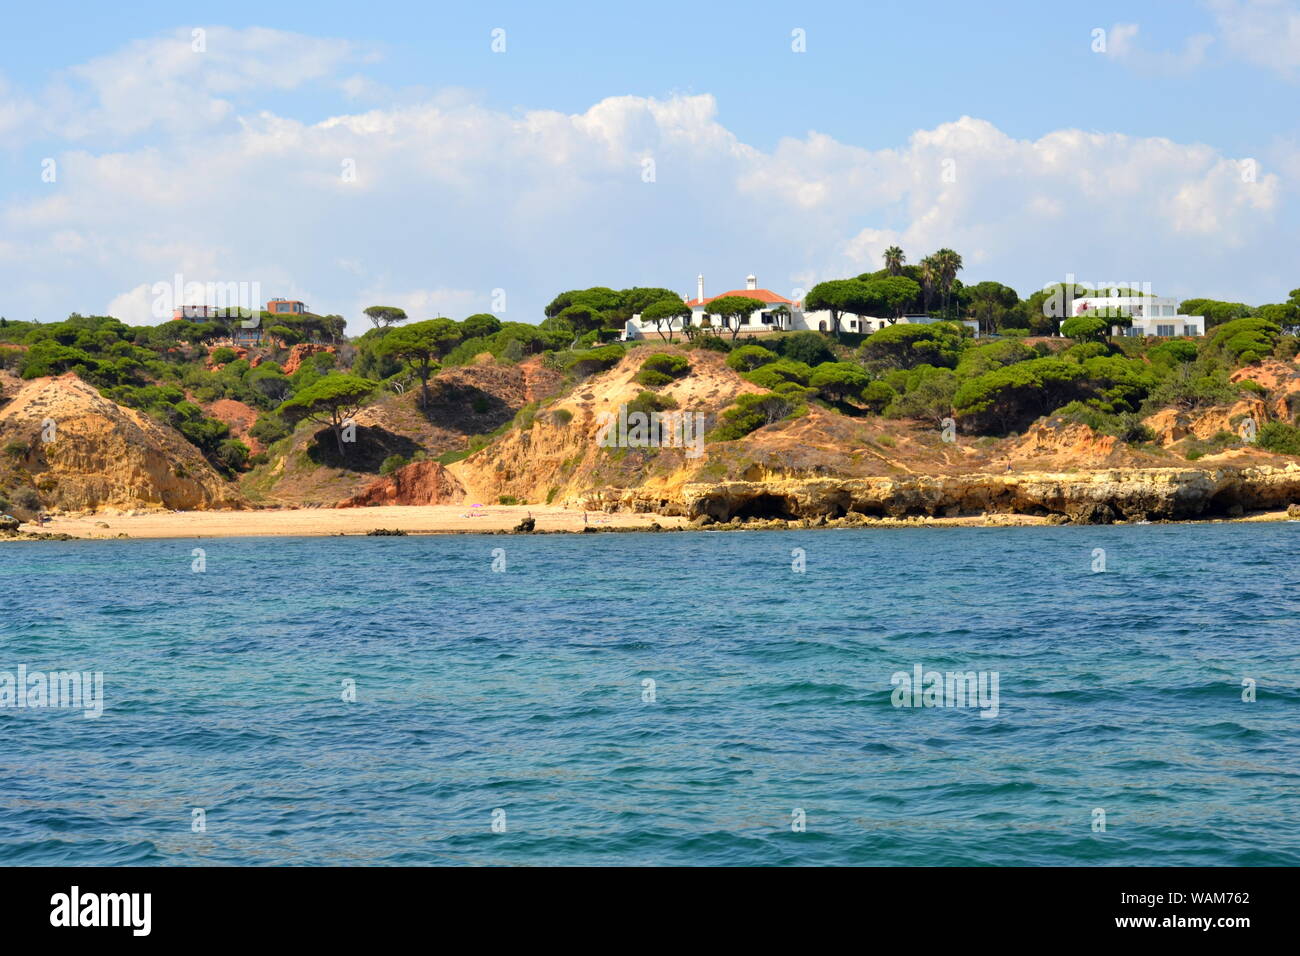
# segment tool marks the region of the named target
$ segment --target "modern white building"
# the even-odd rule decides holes
[[[1098,296],[1078,298],[1073,301],[1073,315],[1085,316],[1091,313],[1098,313],[1103,317],[1107,316],[1109,310],[1122,310],[1132,317],[1132,328],[1113,326],[1111,335],[1172,337],[1181,336],[1202,336],[1206,333],[1204,316],[1178,315],[1178,300],[1170,297],[1142,296]]]
[[[763,301],[766,307],[743,318],[739,331],[753,333],[810,330],[831,333],[835,324],[828,310],[805,312],[802,300],[792,300],[766,289],[758,288],[756,276],[752,274],[746,277],[746,286],[706,297],[704,293],[704,277],[701,273],[697,278],[697,290],[694,298],[682,298],[691,311],[691,316],[665,325],[663,332],[681,332],[686,325],[701,327],[707,316],[712,329],[731,331],[728,319],[708,313],[708,303],[725,296],[745,296]],[[868,334],[896,322],[890,318],[841,314],[840,328],[843,332]],[[653,322],[643,322],[637,313],[626,324],[622,340],[639,340],[656,337],[660,330]],[[912,315],[896,320],[901,324],[929,324],[940,320],[927,315]],[[963,324],[974,330],[978,337],[978,323],[974,320],[962,320]]]

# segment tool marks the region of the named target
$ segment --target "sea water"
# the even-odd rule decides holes
[[[0,544],[0,685],[8,673],[11,693],[0,709],[0,851],[6,864],[556,864],[713,865],[1300,864],[1300,611],[1296,599],[1299,523],[1023,528],[937,528],[720,533],[227,539]],[[44,704],[17,706],[19,667],[26,674],[102,674],[102,714]],[[985,678],[984,698],[953,700],[951,674]]]

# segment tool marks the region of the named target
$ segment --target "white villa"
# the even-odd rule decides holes
[[[691,317],[665,324],[664,332],[680,332],[685,325],[702,326],[707,315],[711,327],[716,330],[730,330],[729,319],[708,313],[708,303],[725,296],[744,296],[761,300],[768,306],[743,318],[739,332],[761,332],[809,330],[832,332],[835,325],[828,310],[805,312],[802,300],[792,300],[766,289],[758,289],[756,275],[746,276],[746,288],[726,291],[707,298],[704,294],[704,278],[702,274],[697,276],[697,292],[694,298],[682,298],[691,311]],[[871,333],[896,322],[889,318],[842,314],[840,323],[841,331],[852,333]],[[638,314],[627,321],[622,337],[624,341],[641,340],[653,337],[660,331],[654,322],[643,322]],[[897,320],[897,324],[929,324],[940,320],[927,315],[907,315]],[[961,320],[979,336],[978,323],[974,320]]]
[[[1092,311],[1121,309],[1132,316],[1132,328],[1112,327],[1112,335],[1172,337],[1177,336],[1202,336],[1206,333],[1204,316],[1177,315],[1178,300],[1170,297],[1131,296],[1102,296],[1078,298],[1073,301],[1074,316],[1086,315]]]

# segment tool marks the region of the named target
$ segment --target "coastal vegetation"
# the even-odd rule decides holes
[[[23,381],[73,374],[108,399],[175,430],[227,481],[254,474],[249,491],[270,483],[269,465],[290,458],[302,468],[322,466],[387,475],[417,460],[451,464],[536,423],[570,429],[575,412],[555,403],[616,366],[625,367],[640,390],[626,404],[647,412],[689,407],[673,396],[695,380],[700,362],[724,369],[739,386],[711,412],[707,442],[720,447],[802,418],[815,408],[851,420],[940,429],[947,422],[971,440],[1019,435],[1041,420],[1078,425],[1127,445],[1149,447],[1155,440],[1151,417],[1161,412],[1193,417],[1214,409],[1234,410],[1217,432],[1188,437],[1180,449],[1186,461],[1246,445],[1237,430],[1246,408],[1259,422],[1253,446],[1269,453],[1300,456],[1300,388],[1250,370],[1276,362],[1292,369],[1299,350],[1300,288],[1283,301],[1259,306],[1188,298],[1179,311],[1207,316],[1205,338],[1145,338],[1111,334],[1132,320],[1124,313],[1069,317],[1064,323],[1043,314],[1053,294],[1090,291],[1057,285],[1022,297],[995,280],[963,285],[961,255],[943,249],[913,265],[892,246],[880,271],[818,283],[806,294],[805,307],[830,311],[833,329],[746,335],[734,320],[727,329],[680,325],[689,310],[677,293],[657,287],[575,289],[555,296],[537,325],[478,312],[463,319],[409,317],[401,307],[378,305],[363,310],[371,328],[349,339],[340,316],[262,314],[264,334],[255,342],[240,341],[233,320],[176,321],[133,327],[111,316],[73,315],[54,323],[0,321],[0,370]],[[0,495],[27,503],[41,491],[16,478],[37,453],[31,441],[14,439],[0,453]],[[523,369],[548,376],[545,391],[507,400],[474,384],[483,369]],[[861,336],[842,331],[845,315],[899,316],[929,314],[930,324],[895,323]],[[618,341],[625,321],[637,313],[649,320],[662,337],[656,346]],[[382,426],[366,426],[379,444],[361,451],[351,439],[357,416],[371,407],[388,409]],[[735,295],[712,301],[710,311],[733,319],[754,312],[758,299]],[[895,439],[880,432],[871,445],[891,449]],[[325,458],[305,454],[323,443],[334,446]],[[976,338],[962,320],[974,319],[982,334]],[[642,463],[653,449],[631,458]]]

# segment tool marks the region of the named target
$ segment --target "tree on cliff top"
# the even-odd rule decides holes
[[[343,432],[344,424],[356,414],[378,387],[378,383],[350,374],[331,374],[318,380],[279,407],[278,414],[287,421],[296,424],[304,420],[329,425],[334,433],[340,454],[345,454]]]
[[[452,350],[461,340],[461,331],[453,320],[446,318],[438,318],[395,329],[382,340],[377,347],[378,354],[396,356],[408,362],[415,370],[421,381],[421,405],[427,409],[429,404],[428,380],[438,360]]]
[[[407,321],[408,317],[403,309],[396,307],[375,305],[364,309],[364,313],[372,322],[376,329]]]

